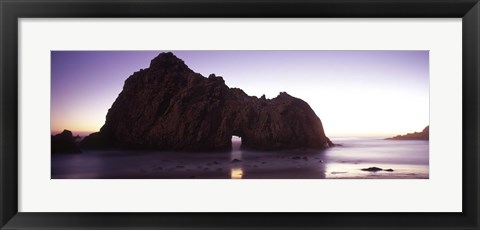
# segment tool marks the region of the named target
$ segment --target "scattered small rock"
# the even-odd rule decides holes
[[[181,165],[177,165],[176,168],[185,168],[185,167]]]
[[[317,161],[320,163],[321,163],[325,162],[322,160]]]
[[[298,160],[302,158],[299,156],[295,156],[290,159],[293,159]]]
[[[237,163],[242,161],[240,160],[235,158],[235,159],[232,160],[231,163]]]
[[[308,161],[308,157],[304,156],[302,159],[306,161]]]
[[[395,170],[391,169],[386,169],[383,171],[392,172]]]

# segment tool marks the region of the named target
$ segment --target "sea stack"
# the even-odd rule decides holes
[[[81,152],[79,148],[71,131],[67,130],[64,130],[64,131],[56,135],[52,135],[51,138],[51,151],[53,154],[62,153],[79,153]]]
[[[307,103],[284,92],[272,99],[260,98],[249,96],[240,89],[227,87],[223,78],[212,74],[207,78],[193,71],[180,59],[170,52],[160,54],[152,60],[149,67],[136,72],[126,80],[122,91],[108,111],[105,123],[99,132],[86,137],[81,144],[83,148],[93,148],[147,149],[189,151],[219,151],[231,149],[232,135],[242,137],[242,148],[262,150],[277,150],[302,148],[323,149],[334,145],[324,133],[322,122]]]

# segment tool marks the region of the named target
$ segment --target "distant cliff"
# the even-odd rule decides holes
[[[388,138],[385,139],[388,140],[429,140],[429,126],[428,126],[424,128],[422,132],[419,132],[409,133],[405,135],[399,135],[394,137]]]
[[[108,111],[105,123],[99,132],[86,137],[81,144],[83,148],[117,148],[140,149],[177,150],[193,151],[208,150],[230,150],[232,135],[242,137],[242,147],[263,150],[268,150],[302,148],[311,148],[322,149],[333,145],[325,135],[321,121],[307,103],[284,92],[272,99],[260,98],[249,96],[240,89],[236,88],[229,88],[225,83],[223,78],[212,74],[207,78],[193,71],[180,59],[171,53],[161,53],[151,61],[149,68],[136,72],[126,80],[122,91]]]

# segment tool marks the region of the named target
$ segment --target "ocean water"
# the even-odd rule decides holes
[[[334,143],[342,145],[324,151],[326,162],[326,177],[329,178],[423,178],[429,178],[429,142],[421,140],[384,140],[380,138],[338,138],[332,140]],[[393,172],[384,171],[372,172],[360,170],[368,167],[376,167],[384,169],[392,169]]]
[[[377,138],[332,138],[333,143],[340,145],[323,151],[313,150],[303,150],[271,151],[267,152],[246,150],[240,148],[241,142],[240,138],[233,138],[232,143],[233,147],[231,151],[225,152],[183,152],[161,151],[85,151],[79,154],[52,155],[52,167],[51,175],[52,179],[336,179],[425,179],[429,177],[429,141],[405,141],[385,140]],[[370,167],[375,167],[394,170],[373,172],[361,170]]]

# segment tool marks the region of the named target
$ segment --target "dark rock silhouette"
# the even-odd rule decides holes
[[[384,169],[377,167],[368,167],[370,168],[365,168],[361,169],[362,171],[375,172],[381,171],[394,172],[394,170],[392,169]]]
[[[422,132],[419,132],[409,133],[405,135],[398,135],[394,137],[388,138],[385,139],[388,140],[429,140],[429,126],[428,126],[424,128]]]
[[[75,139],[73,136],[72,132],[68,130],[65,130],[61,133],[56,135],[52,135],[51,138],[51,152],[54,153],[79,153],[81,152],[75,141]]]
[[[233,163],[237,163],[242,161],[238,159],[234,159],[230,162]]]
[[[114,141],[113,137],[109,134],[107,133],[97,132],[91,134],[87,136],[80,142],[80,146],[83,148],[88,149],[108,149],[114,147]]]
[[[307,103],[284,92],[272,99],[260,98],[249,96],[240,89],[236,88],[229,88],[221,77],[212,74],[207,78],[193,71],[180,59],[171,53],[161,53],[151,61],[150,67],[136,72],[126,80],[123,89],[108,112],[105,123],[99,132],[86,137],[82,142],[82,146],[86,148],[113,148],[199,151],[204,150],[230,150],[232,135],[242,137],[242,148],[265,150],[292,149],[297,148],[310,148],[321,149],[333,146],[332,142],[325,135],[321,121]]]
[[[376,167],[371,167],[362,169],[360,170],[365,171],[373,172],[382,171],[383,169]]]

